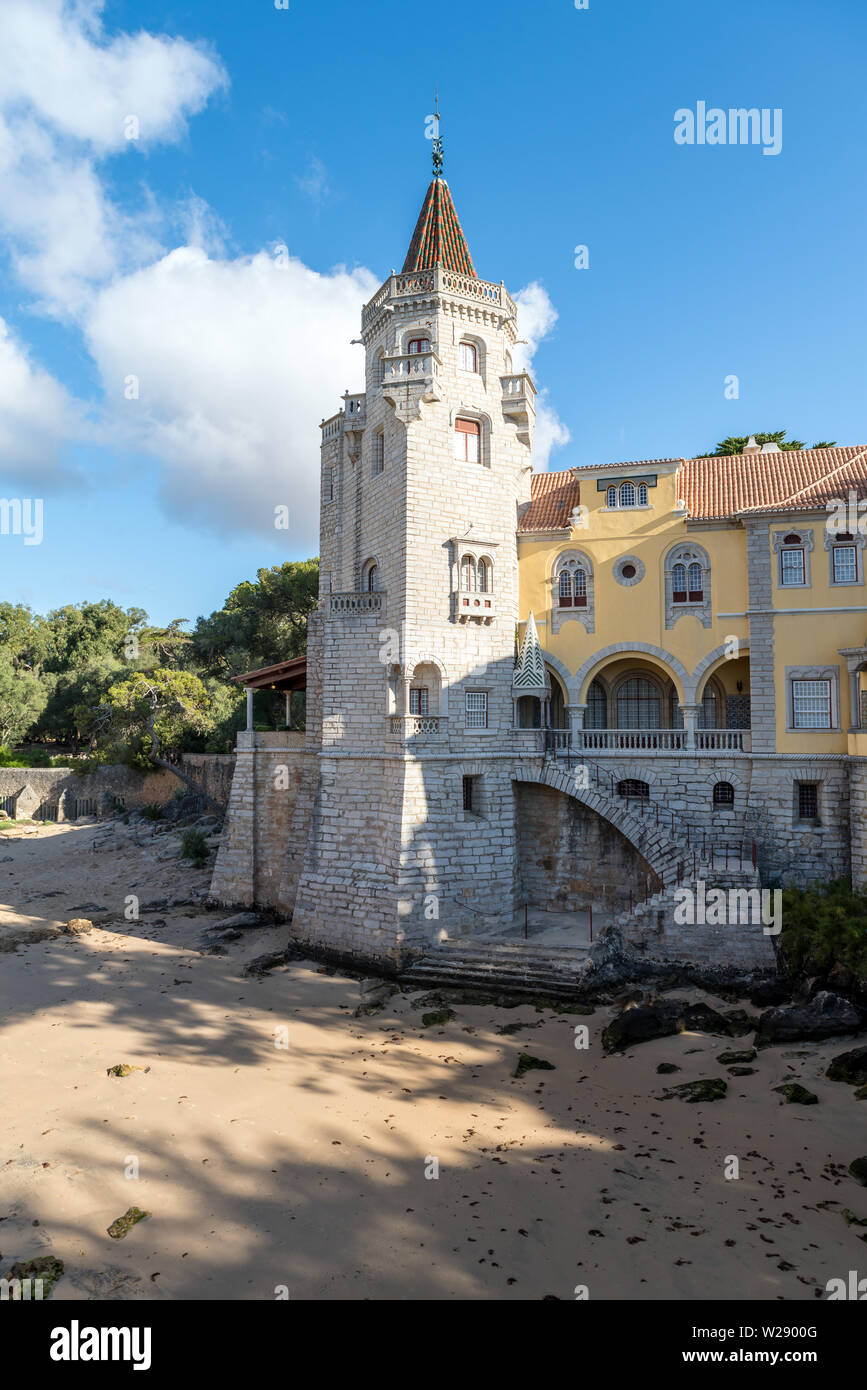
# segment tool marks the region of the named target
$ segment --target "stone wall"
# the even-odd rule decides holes
[[[521,898],[531,906],[566,912],[592,905],[607,919],[629,906],[630,890],[636,901],[646,885],[653,894],[660,885],[647,862],[620,832],[593,810],[549,787],[531,783],[515,784],[517,815],[518,870]]]
[[[170,800],[184,784],[169,772],[159,771],[145,774],[124,766],[107,766],[85,776],[76,775],[70,768],[0,768],[0,801],[16,803],[9,809],[21,816],[33,815],[43,806],[58,807],[58,819],[75,819],[78,812],[85,813],[84,803],[91,803],[99,815],[122,804],[123,809],[132,810],[151,803],[162,804]],[[226,806],[228,802],[236,755],[187,754],[182,761],[183,767],[219,805]]]

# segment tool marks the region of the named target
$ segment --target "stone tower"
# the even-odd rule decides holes
[[[528,375],[512,367],[518,315],[505,286],[478,278],[447,182],[437,173],[428,190],[403,269],[391,275],[361,313],[366,390],[344,396],[344,408],[321,427],[321,606],[311,623],[308,664],[308,749],[318,752],[318,772],[311,787],[306,855],[294,903],[294,935],[325,947],[392,964],[441,937],[512,919],[515,893],[515,813],[511,775],[515,638],[518,615],[517,517],[529,499],[535,388]]]

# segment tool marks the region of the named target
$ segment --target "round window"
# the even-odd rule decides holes
[[[636,573],[636,567],[632,564],[625,564],[622,568],[621,573],[624,579],[631,579],[635,577]]]

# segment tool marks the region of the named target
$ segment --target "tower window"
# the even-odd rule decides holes
[[[461,369],[466,371],[475,373],[478,369],[478,355],[476,346],[469,342],[461,342],[459,346],[459,364]]]
[[[411,687],[409,692],[410,696],[410,713],[413,715],[426,716],[429,711],[429,689],[426,687]]]
[[[472,462],[476,463],[480,462],[481,429],[479,422],[459,418],[455,423],[454,446],[454,456],[457,461]]]
[[[409,341],[408,346],[408,354],[413,355],[424,354],[430,352],[430,340],[427,338],[417,338]]]
[[[486,691],[466,691],[466,728],[483,729],[488,728],[488,697]]]
[[[379,567],[375,562],[371,562],[364,572],[363,579],[363,590],[371,593],[379,591]]]
[[[373,452],[372,471],[374,475],[384,472],[384,433],[380,430],[373,435]]]

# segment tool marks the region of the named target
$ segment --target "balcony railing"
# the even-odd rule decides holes
[[[396,384],[413,384],[431,381],[439,375],[440,359],[433,351],[419,353],[394,355],[383,359],[383,387]]]
[[[330,617],[343,617],[357,615],[365,616],[375,614],[380,614],[384,610],[385,592],[346,592],[344,593],[333,593],[328,596],[328,609]]]
[[[686,752],[692,754],[749,752],[751,747],[751,730],[698,729],[691,732],[685,729],[580,729],[572,732],[570,751],[575,752]],[[548,731],[560,736],[561,731]]]
[[[515,313],[515,304],[503,285],[465,276],[439,266],[430,269],[404,274],[396,274],[389,277],[364,308],[362,312],[362,326],[366,329],[387,302],[398,298],[436,295],[440,293],[501,309],[509,316]]]
[[[446,716],[431,714],[422,715],[410,714],[389,716],[387,722],[387,736],[402,741],[442,741],[447,738],[448,728],[448,721]]]
[[[459,621],[466,621],[470,619],[480,619],[489,622],[496,614],[495,596],[491,592],[458,590],[456,594],[456,614]]]

